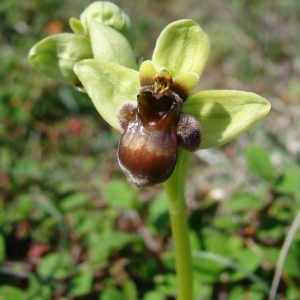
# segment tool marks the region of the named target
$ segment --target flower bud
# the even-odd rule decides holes
[[[61,82],[71,84],[80,85],[80,81],[73,71],[74,65],[78,62],[84,59],[92,58],[93,55],[89,39],[81,35],[66,33],[62,33],[47,37],[32,47],[29,53],[29,60],[33,67],[46,76]]]
[[[96,22],[110,27],[114,29],[123,35],[128,41],[133,48],[135,43],[136,38],[130,19],[126,13],[119,7],[112,2],[100,1],[96,1],[91,4],[84,10],[80,16],[80,19],[83,25],[86,34],[90,37],[90,28],[93,22]]]

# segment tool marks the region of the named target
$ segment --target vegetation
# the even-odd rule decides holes
[[[111,128],[101,119],[87,95],[80,93],[71,87],[43,77],[29,66],[27,58],[30,47],[49,34],[69,31],[68,18],[79,15],[84,8],[80,1],[13,1],[3,0],[0,9],[1,22],[0,91],[0,299],[130,299],[173,299],[176,291],[175,268],[166,198],[161,186],[137,189],[128,183],[118,167],[116,156],[119,133]],[[198,89],[225,88],[252,91],[260,94],[270,100],[273,109],[264,123],[260,123],[240,138],[222,147],[199,151],[193,156],[186,187],[190,239],[192,244],[196,299],[268,299],[276,267],[287,235],[293,238],[285,259],[277,299],[300,299],[300,234],[292,231],[291,225],[298,213],[300,204],[299,127],[299,101],[300,51],[298,37],[300,6],[298,2],[220,1],[209,3],[189,0],[184,2],[160,1],[115,1],[132,17],[138,36],[135,56],[150,59],[158,33],[171,21],[188,17],[200,23],[211,39],[211,55]]]

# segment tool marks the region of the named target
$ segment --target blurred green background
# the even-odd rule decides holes
[[[165,194],[160,186],[144,189],[137,189],[128,183],[118,167],[116,156],[119,133],[111,129],[99,116],[88,97],[71,87],[43,77],[29,65],[27,57],[30,48],[44,37],[61,32],[71,32],[68,23],[70,17],[78,17],[91,1],[49,0],[2,0],[0,6],[0,260],[0,299],[105,299],[139,299],[148,300],[175,299],[176,288],[172,247]],[[249,1],[245,0],[217,1],[136,1],[113,1],[122,7],[132,19],[138,38],[135,52],[137,59],[150,59],[159,33],[171,21],[189,17],[199,23],[211,40],[211,55],[197,89],[237,89],[257,93],[271,101],[272,110],[266,118],[244,135],[224,146],[195,153],[189,170],[186,192],[192,247],[194,252],[195,299],[255,299],[268,299],[267,293],[272,281],[278,257],[291,223],[300,209],[300,8],[300,0]],[[280,299],[300,299],[300,232],[294,236],[284,267],[278,294]]]

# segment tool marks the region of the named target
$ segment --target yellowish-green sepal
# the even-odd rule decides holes
[[[117,118],[117,113],[122,104],[129,101],[135,101],[140,88],[139,81],[138,72],[134,70],[115,64],[103,61],[99,61],[94,59],[84,60],[76,64],[74,70],[94,104],[99,113],[108,124],[118,130],[119,126]]]
[[[192,94],[184,106],[184,111],[195,117],[199,122],[201,126],[201,132],[202,136],[201,147],[203,149],[220,145],[226,143],[242,134],[257,122],[267,115],[270,109],[270,103],[265,99],[258,95],[253,93],[230,90],[208,90]]]
[[[124,66],[128,68],[137,69],[137,65],[135,60],[135,56],[131,47],[129,43],[125,37],[117,31],[110,27],[99,23],[93,20],[90,24],[90,37],[94,58],[99,60],[103,60]]]

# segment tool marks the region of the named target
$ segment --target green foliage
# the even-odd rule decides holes
[[[262,148],[258,146],[251,146],[247,148],[247,152],[246,155],[248,163],[249,168],[253,173],[259,177],[268,181],[272,181],[274,180],[276,175],[274,166],[273,165],[270,159],[269,153],[265,150]]]
[[[127,209],[134,208],[135,197],[136,197],[134,190],[133,192],[133,188],[131,185],[127,184],[123,181],[112,181],[105,187],[104,191],[104,195],[108,201],[108,204],[112,206],[113,207]]]
[[[48,34],[51,20],[58,21],[62,29],[54,34],[69,31],[68,18],[81,15],[82,4],[77,1],[29,1],[3,0],[0,6],[1,23],[0,70],[0,299],[61,299],[127,299],[158,300],[173,299],[176,289],[173,252],[165,194],[157,187],[135,191],[124,179],[117,166],[116,151],[119,135],[108,127],[96,112],[88,96],[44,78],[27,63],[28,49]],[[117,1],[134,18],[139,37],[136,54],[150,59],[158,34],[174,16],[184,17],[188,16],[200,22],[210,37],[212,46],[210,59],[199,86],[200,90],[224,87],[239,88],[244,83],[245,89],[259,92],[279,104],[267,123],[257,127],[242,139],[216,151],[218,160],[208,158],[211,166],[193,156],[186,192],[188,213],[191,217],[190,235],[193,251],[205,252],[206,256],[194,257],[195,298],[213,299],[225,294],[229,300],[252,299],[267,299],[267,293],[255,279],[259,279],[269,287],[272,281],[277,260],[291,223],[299,208],[299,164],[296,153],[290,150],[295,145],[299,128],[297,110],[299,103],[296,92],[299,51],[297,30],[300,7],[298,1],[256,1],[252,4],[244,1],[214,2],[197,2],[188,0],[184,5],[178,3],[170,6],[169,2],[151,3]],[[300,236],[298,231],[286,259],[278,295],[283,299],[298,299]],[[83,35],[81,20],[71,20],[72,28],[76,34]],[[225,197],[217,200],[212,195],[215,188],[225,190]],[[132,96],[123,93],[117,101],[130,100]],[[241,146],[249,144],[253,144],[243,156]],[[250,171],[245,170],[246,161]],[[284,33],[278,35],[278,28]]]

